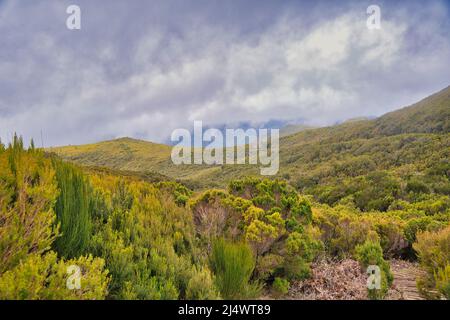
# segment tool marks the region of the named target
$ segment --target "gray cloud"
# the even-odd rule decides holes
[[[192,120],[201,120],[208,126],[243,123],[258,125],[268,122],[294,122],[300,119],[308,124],[325,125],[351,117],[380,114],[413,102],[448,85],[450,70],[449,7],[445,2],[433,1],[424,6],[419,2],[382,3],[382,30],[366,29],[366,8],[371,3],[349,2],[344,5],[330,2],[300,4],[296,1],[185,1],[77,1],[82,10],[82,31],[70,31],[65,28],[66,8],[72,1],[0,1],[0,135],[4,141],[15,131],[40,141],[40,130],[44,132],[46,145],[77,144],[124,136],[132,136],[160,142],[167,141],[173,128],[192,127]]]

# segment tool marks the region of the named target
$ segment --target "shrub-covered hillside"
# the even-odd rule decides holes
[[[8,147],[0,145],[0,299],[236,299],[266,297],[284,298],[310,280],[317,281],[313,268],[341,261],[356,261],[362,278],[369,267],[378,265],[380,272],[380,288],[366,290],[362,298],[381,299],[387,296],[395,279],[389,261],[393,258],[419,262],[424,273],[418,281],[418,287],[422,295],[429,298],[449,298],[450,250],[449,246],[450,196],[436,192],[429,182],[448,184],[448,173],[437,164],[434,171],[425,171],[421,179],[397,185],[394,178],[374,172],[363,179],[375,179],[375,191],[368,185],[354,187],[355,194],[343,197],[332,203],[318,202],[314,197],[301,194],[285,180],[247,177],[230,181],[226,189],[211,189],[196,193],[173,181],[146,182],[139,176],[97,169],[83,169],[45,154],[32,145],[25,149],[21,139],[16,137]],[[392,204],[379,207],[379,200],[390,196],[364,197],[364,192],[392,192]],[[79,274],[79,287],[72,288],[67,284]]]
[[[356,185],[362,183],[358,180],[370,173],[388,174],[398,180],[400,184],[406,184],[411,179],[421,180],[424,184],[422,174],[426,171],[427,179],[431,175],[440,176],[442,172],[448,172],[450,153],[450,87],[441,91],[411,106],[392,112],[373,120],[352,121],[331,127],[303,130],[280,139],[280,170],[277,177],[286,179],[300,191],[310,194],[331,204],[340,196],[354,194],[348,190],[338,190],[342,184]],[[207,166],[203,165],[192,165],[174,166],[170,159],[170,147],[126,138],[91,145],[54,148],[48,149],[65,159],[86,166],[99,166],[119,170],[133,171],[139,174],[158,173],[174,180],[178,180],[196,189],[205,189],[213,187],[225,188],[230,180],[251,175],[259,175],[258,166],[240,165]],[[449,194],[445,181],[438,181],[429,186],[438,193]]]

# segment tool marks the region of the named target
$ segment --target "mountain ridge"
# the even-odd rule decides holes
[[[408,155],[413,150],[419,154],[416,158],[424,160],[421,150],[427,146],[443,156],[441,148],[447,149],[450,129],[450,85],[444,89],[423,99],[416,103],[388,113],[374,119],[345,122],[334,126],[306,129],[280,138],[280,171],[278,176],[288,177],[295,182],[309,173],[315,173],[342,165],[347,166],[346,162],[356,161],[358,166],[364,167],[363,162],[371,163],[367,167],[381,168],[396,167],[416,161]],[[258,175],[258,166],[242,165],[224,165],[220,166],[192,165],[175,166],[170,159],[171,146],[125,137],[93,144],[53,148],[46,150],[55,153],[62,158],[85,166],[106,167],[115,170],[142,172],[155,172],[179,180],[195,182],[193,186],[222,186],[230,179],[246,175]],[[375,154],[379,149],[391,153],[381,157],[386,163],[380,163]],[[396,162],[388,157],[393,155],[401,158]]]

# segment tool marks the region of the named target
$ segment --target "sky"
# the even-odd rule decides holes
[[[0,138],[7,142],[15,131],[27,141],[33,137],[37,145],[49,146],[90,143],[127,136],[156,142],[167,143],[173,130],[179,128],[191,129],[195,120],[201,120],[206,127],[275,127],[298,123],[316,126],[331,125],[349,118],[379,115],[413,103],[450,85],[450,3],[446,1],[328,1],[250,0],[109,0],[36,0],[30,1],[0,0]],[[68,30],[66,8],[73,3],[81,8],[81,30]],[[380,29],[370,30],[366,27],[367,6],[377,4],[381,10]]]

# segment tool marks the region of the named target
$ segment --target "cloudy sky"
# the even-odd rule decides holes
[[[108,1],[96,0],[36,0],[30,1],[0,0],[0,136],[4,142],[16,131],[28,139],[32,137],[40,144],[40,133],[42,129],[45,146],[86,143],[126,136],[167,143],[173,128],[191,128],[194,120],[201,120],[208,126],[235,127],[241,124],[260,126],[268,124],[304,123],[312,125],[325,125],[360,116],[376,116],[412,103],[450,84],[450,3],[442,1],[390,1],[386,2],[362,1],[348,2],[340,1],[318,2],[279,0],[153,0]],[[66,25],[66,9],[71,3],[81,7],[81,30],[67,30]],[[381,30],[369,30],[366,26],[367,8],[371,3],[381,6]]]

